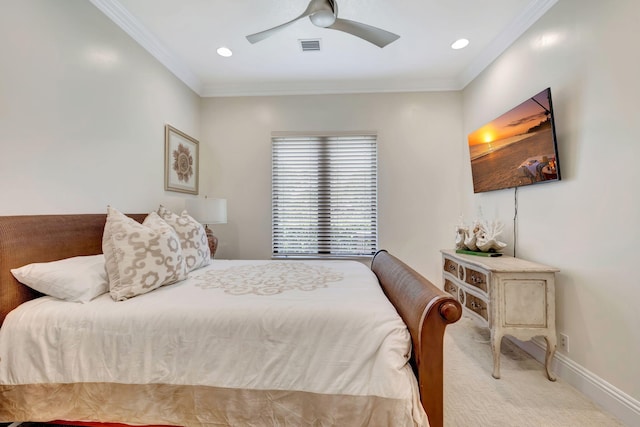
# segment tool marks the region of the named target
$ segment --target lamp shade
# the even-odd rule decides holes
[[[195,219],[202,224],[208,225],[211,224],[223,224],[227,223],[227,203],[226,199],[210,198],[199,198],[195,199],[188,199],[186,202],[186,208],[189,214]]]

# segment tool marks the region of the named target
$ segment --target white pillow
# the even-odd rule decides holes
[[[104,254],[89,256],[79,256],[51,262],[29,264],[19,268],[11,269],[11,273],[17,280],[35,290],[47,295],[63,300],[78,302],[87,302],[108,291],[108,283]]]
[[[186,278],[185,264],[179,239],[174,229],[159,217],[156,212],[151,212],[142,224],[126,216],[112,207],[108,207],[108,213],[104,231],[102,244],[109,281],[109,292],[114,300],[121,301],[153,290],[161,286],[177,282]]]
[[[187,272],[206,266],[211,263],[211,254],[206,233],[203,226],[185,211],[178,215],[161,205],[157,212],[160,217],[173,227],[179,237],[185,261]]]

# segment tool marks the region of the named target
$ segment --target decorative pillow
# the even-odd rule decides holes
[[[102,245],[109,279],[109,290],[112,298],[118,302],[153,290],[161,286],[177,282],[186,278],[186,270],[179,239],[174,229],[159,217],[156,212],[151,212],[141,224],[123,214],[112,207],[108,207],[107,220],[105,226]]]
[[[63,300],[78,302],[87,302],[108,291],[108,283],[104,254],[89,256],[79,256],[50,262],[29,264],[19,268],[11,269],[11,273],[17,280],[35,290],[47,295]]]
[[[185,211],[179,216],[161,205],[157,212],[160,217],[173,227],[179,237],[186,265],[187,272],[206,266],[211,263],[211,254],[206,233],[203,226]]]

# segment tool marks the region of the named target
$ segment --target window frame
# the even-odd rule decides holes
[[[364,260],[371,259],[378,249],[378,140],[376,132],[366,131],[362,132],[274,132],[271,137],[272,153],[272,259],[349,259]],[[277,164],[277,156],[281,156],[287,151],[277,144],[296,143],[303,145],[303,150],[314,151],[313,143],[319,143],[314,156],[305,157],[304,160],[322,159],[313,171],[316,182],[315,190],[321,189],[325,192],[320,196],[321,191],[316,195],[317,205],[309,210],[316,221],[316,228],[308,228],[311,234],[316,233],[316,244],[314,250],[304,251],[284,247],[287,242],[294,246],[298,243],[305,244],[311,240],[293,238],[288,240],[282,238],[283,223],[281,199],[287,194],[282,182],[276,179],[283,177],[278,168],[282,168],[282,163]],[[339,151],[338,155],[329,153],[340,145],[342,141],[353,144],[355,140],[356,152],[362,151],[362,157],[354,161],[342,162],[342,166],[353,167],[361,167],[370,171],[364,172],[358,188],[368,189],[360,202],[361,205],[369,204],[368,208],[353,209],[354,204],[346,203],[348,213],[343,213],[342,224],[338,218],[335,228],[330,226],[334,204],[340,202],[335,190],[341,186],[333,183],[337,180],[344,179],[344,173],[337,161],[347,150]],[[332,246],[332,242],[339,242],[340,228],[347,233],[353,233],[344,222],[349,213],[359,218],[361,224],[355,226],[356,232],[359,226],[363,230],[361,235],[356,234],[349,252],[345,252],[344,243]],[[331,175],[337,169],[339,175]],[[363,250],[357,250],[358,242]],[[346,182],[339,182],[343,187]],[[324,141],[325,147],[321,148]],[[308,179],[313,182],[313,177]]]

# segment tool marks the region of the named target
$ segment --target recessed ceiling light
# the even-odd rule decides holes
[[[463,38],[454,42],[451,46],[452,49],[461,49],[465,47],[469,44],[469,40]]]
[[[221,56],[225,57],[229,57],[232,56],[233,53],[232,52],[229,48],[225,47],[221,47],[217,49],[217,53]]]

